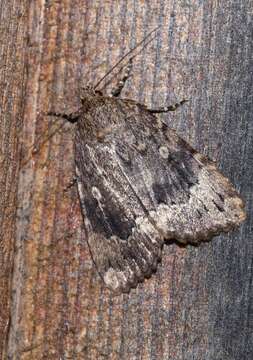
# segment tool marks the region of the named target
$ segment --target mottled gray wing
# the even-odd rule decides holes
[[[229,230],[240,223],[244,218],[243,204],[232,185],[217,169],[213,163],[195,151],[172,130],[143,108],[122,102],[121,109],[125,115],[120,120],[118,125],[112,127],[101,141],[84,139],[82,134],[77,129],[76,156],[79,194],[88,235],[88,241],[93,258],[106,285],[115,291],[126,291],[151,274],[161,256],[161,251],[164,239],[175,239],[183,243],[196,243],[205,240],[220,232]]]

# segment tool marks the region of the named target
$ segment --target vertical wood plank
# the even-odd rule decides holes
[[[0,1],[0,107],[0,357],[2,357],[9,331],[11,314],[10,315],[11,289],[12,275],[14,251],[15,247],[15,235],[17,196],[21,135],[26,77],[27,69],[25,65],[26,53],[27,29],[27,1],[21,1],[17,4],[12,1]]]

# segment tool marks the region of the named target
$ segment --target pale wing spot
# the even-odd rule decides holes
[[[85,197],[84,195],[83,186],[80,180],[80,177],[81,175],[79,170],[77,166],[76,168],[77,182],[77,183],[79,195],[81,202],[84,201]]]
[[[80,178],[81,174],[77,166],[75,167],[77,168],[75,168],[77,176],[79,176]]]
[[[93,186],[91,190],[92,192],[93,197],[98,201],[100,201],[102,198],[102,196],[98,188],[94,186]]]
[[[84,194],[83,187],[80,181],[77,182],[79,195],[81,202],[84,201],[85,197]]]
[[[118,289],[120,285],[117,274],[117,272],[111,268],[109,268],[109,270],[105,273],[104,277],[104,281],[106,285],[114,290]]]
[[[139,152],[145,152],[147,148],[146,144],[144,143],[138,143],[136,146],[136,147]]]
[[[136,222],[137,228],[139,228],[141,232],[142,232],[148,236],[153,244],[156,244],[157,242],[158,237],[160,236],[156,229],[154,227],[150,222],[150,220],[146,217],[138,217],[137,219],[136,217]]]
[[[169,154],[169,151],[167,147],[165,146],[161,146],[159,149],[160,156],[165,159],[167,159]]]
[[[126,271],[117,271],[112,268],[109,268],[105,274],[104,277],[104,281],[106,285],[114,291],[118,291],[120,289],[124,289],[127,291],[129,290],[128,283],[128,278],[129,274],[124,274],[128,272]]]

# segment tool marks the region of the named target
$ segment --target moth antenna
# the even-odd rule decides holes
[[[129,59],[128,63],[138,56],[141,52],[143,49],[143,48],[139,51]],[[103,86],[100,90],[102,90],[102,91],[110,84],[111,80],[108,80]],[[148,44],[154,40],[155,38],[155,36],[151,38],[145,45],[145,47],[149,45]],[[116,76],[119,74],[126,65],[123,65],[116,74]],[[132,50],[134,50],[133,48]]]
[[[144,43],[154,32],[158,30],[160,26],[158,26],[146,35],[140,42],[136,44],[136,46],[128,51],[124,56],[120,58],[114,66],[99,80],[95,86],[94,89],[96,89],[99,85],[121,62],[128,56]],[[22,160],[21,167],[25,166],[30,160],[32,157],[32,155],[40,151],[44,144],[65,125],[65,123],[61,123],[57,129],[56,129],[46,137],[46,139],[39,144],[39,147],[33,145],[29,150],[29,153],[26,159]],[[50,112],[46,115],[52,116],[56,116],[70,120],[71,120],[71,115],[76,115],[74,114],[67,115],[65,114],[58,114],[51,112]],[[143,49],[145,47],[152,41],[155,39],[156,35],[152,37],[151,37],[141,50],[131,57],[132,61]],[[121,70],[124,66],[120,69]]]
[[[120,58],[114,66],[110,68],[110,70],[101,78],[100,79],[95,86],[94,89],[96,89],[100,84],[117,66],[128,56],[135,50],[145,42],[147,38],[151,36],[155,31],[157,31],[160,26],[158,26],[145,36],[140,42],[136,44],[136,46],[128,51],[124,56]],[[154,38],[151,39],[146,45],[146,47],[149,43],[149,42],[153,40]]]

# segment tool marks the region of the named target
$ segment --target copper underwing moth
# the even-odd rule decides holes
[[[158,109],[149,109],[144,105],[132,100],[120,98],[120,94],[131,69],[131,60],[124,76],[110,96],[99,90],[98,86],[105,78],[125,57],[125,55],[94,87],[85,87],[82,91],[79,110],[71,114],[48,113],[50,115],[59,116],[76,123],[75,138],[75,158],[78,189],[85,227],[88,234],[88,243],[94,263],[106,286],[117,293],[126,292],[151,275],[161,258],[164,240],[175,240],[181,243],[199,244],[222,232],[226,232],[236,227],[245,219],[244,204],[230,181],[222,175],[213,162],[196,151],[163,122],[159,118],[158,113],[175,110],[182,103]]]

